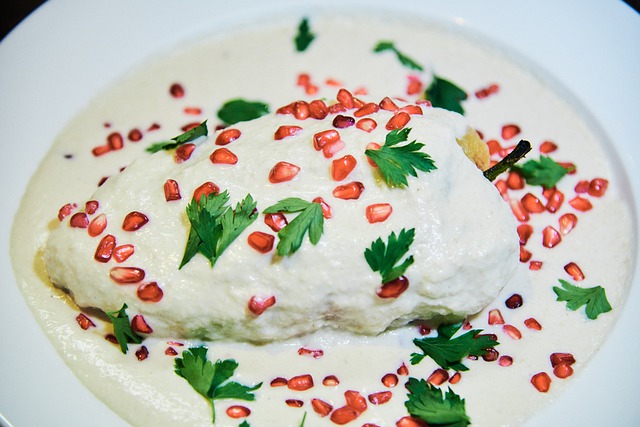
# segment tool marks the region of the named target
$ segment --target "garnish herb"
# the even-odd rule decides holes
[[[304,427],[306,419],[307,414],[306,411],[303,415],[303,417],[299,426],[300,427]]]
[[[250,427],[250,425],[246,420],[242,422],[239,426],[240,427]]]
[[[142,337],[136,334],[133,330],[128,315],[126,314],[127,304],[123,304],[120,310],[112,311],[107,311],[106,313],[113,326],[115,336],[120,346],[122,353],[126,354],[128,350],[128,343],[133,343],[138,344],[142,342]]]
[[[197,392],[210,401],[212,408],[212,422],[215,423],[216,414],[214,401],[220,399],[237,399],[249,401],[255,400],[255,395],[251,392],[260,388],[262,383],[252,386],[246,386],[233,381],[228,381],[233,375],[239,364],[233,359],[219,360],[213,363],[207,359],[207,347],[199,346],[183,351],[181,358],[176,358],[174,366],[176,374],[184,378]]]
[[[486,335],[479,335],[482,330],[471,330],[455,338],[451,338],[460,328],[463,323],[459,323],[451,325],[442,325],[437,329],[438,337],[427,337],[413,340],[414,344],[420,348],[424,354],[414,353],[411,354],[410,362],[414,365],[420,363],[424,357],[429,356],[440,366],[444,369],[452,369],[458,371],[467,371],[468,367],[461,363],[462,359],[470,355],[480,357],[487,353],[487,350],[499,344],[498,342]]]
[[[412,417],[418,418],[426,422],[429,426],[436,427],[464,427],[472,423],[467,415],[465,407],[465,400],[455,393],[449,388],[447,392],[443,394],[441,389],[432,385],[423,379],[409,378],[406,387],[409,392],[407,395],[408,399],[405,403],[405,406]]]
[[[208,135],[207,120],[205,120],[197,126],[173,138],[169,141],[163,141],[155,143],[145,149],[147,152],[154,153],[163,150],[169,150],[174,149],[188,142],[190,142],[202,136]]]
[[[226,102],[219,110],[217,114],[220,119],[227,125],[232,125],[241,122],[253,120],[269,113],[269,107],[267,104],[260,101],[249,101],[242,99],[234,99]]]
[[[277,254],[280,256],[290,255],[297,251],[301,245],[305,234],[308,232],[309,239],[313,246],[317,244],[323,232],[324,219],[321,205],[319,203],[309,202],[299,198],[286,198],[271,206],[265,209],[263,213],[276,213],[280,212],[289,213],[301,212],[296,217],[278,232],[279,242],[277,246]]]
[[[461,104],[461,102],[467,99],[467,93],[453,83],[434,74],[431,83],[425,92],[425,98],[430,101],[433,106],[464,114],[464,109]]]
[[[373,50],[376,53],[387,51],[392,51],[403,66],[410,69],[419,71],[423,71],[423,66],[419,64],[415,61],[407,56],[399,50],[396,47],[393,42],[389,41],[379,41]]]
[[[510,168],[524,178],[527,184],[532,185],[539,185],[548,188],[553,188],[561,178],[572,171],[559,164],[549,157],[541,155],[539,161],[534,160],[530,160],[524,163],[522,166],[515,165]]]
[[[256,220],[258,214],[255,210],[257,204],[249,193],[233,210],[227,204],[229,198],[228,191],[216,194],[203,195],[199,201],[193,199],[186,208],[186,212],[191,225],[184,255],[179,268],[181,268],[193,258],[199,252],[210,261],[212,268],[227,247],[252,223]]]
[[[554,287],[553,289],[557,296],[557,301],[566,301],[567,308],[574,311],[578,310],[580,307],[585,306],[585,311],[588,318],[594,320],[601,314],[611,311],[612,308],[606,297],[605,289],[600,286],[588,288],[583,288],[573,285],[565,280],[559,279],[562,287]]]
[[[429,154],[420,151],[425,144],[414,141],[402,146],[398,146],[399,143],[407,141],[411,128],[403,128],[405,129],[394,130],[388,133],[385,140],[385,144],[379,149],[369,149],[365,150],[365,155],[375,162],[386,183],[389,187],[408,186],[407,174],[417,178],[417,173],[416,169],[425,172],[429,172],[436,169],[435,163]]]
[[[315,34],[312,33],[310,29],[309,22],[307,18],[303,18],[300,23],[298,27],[298,31],[296,36],[294,40],[295,42],[296,51],[301,52],[305,51],[310,45],[315,38]]]
[[[494,181],[499,175],[515,165],[519,160],[525,157],[528,152],[532,149],[530,142],[525,140],[520,140],[516,147],[501,160],[496,164],[483,172],[484,176],[490,181]]]
[[[380,272],[382,279],[382,283],[387,283],[396,279],[403,275],[406,270],[414,261],[413,256],[407,257],[400,265],[396,265],[407,252],[415,237],[415,229],[406,230],[402,229],[398,235],[393,232],[389,235],[386,246],[380,237],[372,243],[371,247],[365,250],[364,255],[367,262],[374,272]]]

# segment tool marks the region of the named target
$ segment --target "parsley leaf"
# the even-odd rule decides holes
[[[176,374],[182,377],[200,394],[211,402],[212,410],[212,422],[215,423],[216,418],[214,401],[220,399],[237,399],[251,401],[255,400],[255,395],[251,392],[260,388],[262,383],[249,387],[233,381],[228,381],[233,375],[238,364],[234,359],[218,360],[213,364],[207,358],[207,347],[199,346],[183,351],[181,358],[176,358],[174,366]]]
[[[540,185],[546,188],[553,188],[570,170],[559,164],[549,157],[540,155],[540,161],[530,160],[524,163],[522,166],[515,165],[510,168],[524,178],[527,184],[532,185]]]
[[[387,50],[392,51],[403,66],[407,68],[419,71],[423,71],[423,67],[415,61],[407,56],[403,53],[397,49],[393,42],[389,41],[379,41],[373,50],[376,54]]]
[[[128,343],[133,343],[137,344],[142,342],[142,338],[133,331],[128,315],[126,314],[127,304],[123,304],[120,310],[112,311],[107,311],[106,314],[114,327],[114,334],[120,346],[122,353],[126,354],[128,350]]]
[[[594,320],[601,314],[613,310],[606,297],[605,289],[600,286],[588,288],[582,288],[571,284],[563,279],[558,279],[562,286],[552,288],[557,295],[557,301],[567,301],[566,305],[568,309],[575,311],[581,307],[586,306],[585,311],[588,318]]]
[[[306,50],[315,38],[315,34],[313,34],[310,30],[309,22],[307,18],[303,18],[300,23],[298,27],[298,31],[296,36],[294,40],[295,42],[296,49],[298,52],[302,52]]]
[[[280,256],[290,255],[297,251],[301,245],[305,234],[308,232],[309,239],[313,246],[317,244],[323,232],[324,219],[321,205],[319,203],[309,202],[299,198],[286,198],[271,206],[264,210],[263,213],[276,213],[281,212],[290,213],[299,212],[301,213],[278,232],[279,242],[277,246],[277,254]]]
[[[207,120],[205,120],[197,126],[175,137],[168,141],[157,142],[146,148],[146,152],[154,153],[163,150],[169,150],[174,149],[188,142],[190,142],[202,136],[208,135]]]
[[[471,330],[455,338],[451,338],[459,330],[462,324],[458,323],[453,325],[441,325],[438,329],[438,337],[427,337],[413,340],[414,344],[420,348],[424,354],[412,353],[410,361],[414,365],[420,363],[424,357],[429,356],[439,365],[445,369],[453,369],[457,371],[466,371],[469,369],[460,361],[468,355],[477,356],[482,356],[486,353],[488,349],[500,344],[486,335],[479,335],[482,330]]]
[[[433,106],[464,114],[464,108],[462,107],[461,102],[467,99],[467,93],[452,82],[442,78],[434,74],[433,79],[431,83],[425,92],[425,98],[430,101]]]
[[[240,427],[250,427],[250,425],[246,420],[242,422],[239,426]]]
[[[269,108],[268,104],[258,101],[249,101],[242,99],[234,99],[226,102],[218,111],[217,116],[227,125],[232,125],[240,122],[253,120],[269,113]]]
[[[191,224],[184,255],[180,265],[179,269],[189,262],[198,252],[210,260],[211,268],[224,251],[249,225],[255,221],[258,215],[255,209],[257,204],[249,193],[233,210],[226,204],[229,199],[228,191],[222,193],[203,195],[200,201],[193,199],[186,208],[187,216]]]
[[[382,283],[387,283],[394,280],[403,275],[406,270],[414,261],[413,256],[406,258],[400,265],[396,265],[408,250],[410,245],[413,243],[415,235],[415,229],[408,230],[402,229],[397,237],[394,231],[388,237],[388,242],[386,246],[380,237],[372,243],[371,247],[365,250],[364,255],[367,262],[373,271],[379,271],[382,277]]]
[[[405,129],[394,130],[388,133],[385,140],[385,144],[379,149],[369,149],[365,150],[365,155],[375,162],[378,167],[383,178],[389,187],[407,186],[408,182],[405,176],[410,175],[417,178],[417,173],[416,169],[425,172],[429,172],[436,169],[435,163],[429,154],[420,151],[425,144],[414,141],[402,146],[397,146],[398,143],[407,141],[411,128],[403,128]]]
[[[443,394],[440,389],[422,379],[409,378],[406,387],[409,392],[405,405],[410,415],[426,422],[429,426],[438,427],[464,427],[470,424],[470,418],[466,415],[465,400],[462,399],[449,388],[447,392]]]

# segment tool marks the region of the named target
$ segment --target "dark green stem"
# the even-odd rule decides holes
[[[499,162],[482,173],[490,181],[494,181],[499,175],[507,170],[517,163],[521,159],[525,157],[532,148],[530,142],[525,140],[520,140],[516,147]]]

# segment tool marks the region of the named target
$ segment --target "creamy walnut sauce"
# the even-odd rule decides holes
[[[110,324],[94,311],[85,313],[96,326],[81,330],[75,318],[81,312],[65,294],[52,286],[43,267],[43,253],[48,234],[59,225],[55,215],[62,205],[76,203],[81,211],[104,177],[113,176],[142,154],[151,143],[178,135],[184,125],[206,119],[215,127],[216,111],[226,101],[237,97],[267,102],[273,111],[294,99],[335,99],[336,82],[356,94],[366,91],[368,99],[378,100],[388,96],[413,101],[422,93],[407,94],[411,82],[420,81],[425,88],[434,72],[466,89],[470,98],[463,103],[469,123],[488,140],[494,161],[520,137],[526,137],[535,146],[530,158],[536,158],[541,149],[556,161],[573,163],[577,170],[556,184],[563,200],[537,186],[500,187],[521,224],[531,224],[533,232],[526,243],[515,276],[485,309],[467,319],[471,326],[498,337],[497,360],[462,360],[471,369],[443,384],[464,398],[473,425],[518,425],[555,397],[570,380],[555,376],[549,359],[552,353],[569,353],[577,360],[571,367],[578,373],[601,344],[624,302],[629,276],[632,234],[628,211],[604,146],[580,114],[543,82],[500,53],[440,27],[407,26],[398,22],[365,21],[355,24],[345,19],[320,19],[310,21],[317,37],[307,51],[297,54],[292,47],[297,22],[235,33],[203,41],[144,66],[101,95],[64,129],[31,181],[14,226],[11,256],[25,297],[66,362],[90,390],[133,425],[211,425],[210,405],[173,371],[175,354],[201,342],[150,336],[141,344],[131,344],[127,355],[104,337],[112,332]],[[329,416],[321,417],[313,408],[312,399],[320,399],[336,408],[346,405],[344,393],[351,389],[366,397],[379,392],[391,392],[391,400],[382,404],[371,403],[350,425],[393,425],[406,414],[406,378],[427,378],[439,367],[429,358],[411,366],[410,354],[419,350],[411,341],[426,330],[411,326],[369,337],[325,329],[297,338],[258,346],[224,341],[207,343],[210,360],[233,358],[240,364],[233,378],[244,384],[263,383],[254,401],[217,400],[217,426],[238,426],[244,420],[252,426],[298,426],[306,412],[306,426],[334,425]],[[584,287],[603,286],[613,310],[590,321],[583,310],[569,311],[552,290],[559,278]],[[421,72],[405,69],[391,52],[372,53],[379,40],[392,40],[399,49],[427,67]],[[289,378],[310,374],[315,385],[304,392],[269,385],[275,378]],[[95,157],[91,149],[107,144],[108,135],[118,132],[123,136],[123,148]],[[529,192],[545,206],[544,212],[523,214],[518,203]],[[544,371],[552,381],[548,393],[540,393],[530,379]],[[238,404],[251,410],[247,418],[231,418],[226,410]],[[522,296],[522,307],[508,308],[504,302],[515,293]],[[588,188],[596,177],[609,181],[605,192]],[[180,98],[168,90],[177,81],[186,91]],[[398,385],[381,381],[388,373],[398,376]],[[149,355],[140,362],[136,356],[142,345]],[[126,138],[132,129],[138,129],[143,137]],[[309,77],[307,84],[299,84],[302,73]],[[547,230],[549,225],[559,232],[557,236]],[[558,210],[549,212],[550,199]],[[401,220],[390,231],[403,227]],[[487,89],[496,83],[497,91]]]

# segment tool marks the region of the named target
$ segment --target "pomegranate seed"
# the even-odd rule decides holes
[[[111,151],[112,150],[118,150],[122,149],[124,145],[124,141],[122,135],[118,132],[113,132],[107,136],[107,144]]]
[[[346,108],[349,109],[355,108],[354,96],[347,90],[342,88],[338,92],[336,98],[338,102]]]
[[[495,181],[494,185],[504,200],[508,202],[509,201],[508,190],[508,185],[505,180],[501,179],[499,179]]]
[[[354,420],[359,417],[360,413],[354,409],[346,406],[334,410],[330,417],[331,421],[335,424],[342,425],[346,424]]]
[[[527,193],[522,197],[521,202],[524,208],[530,213],[540,213],[545,211],[545,207],[539,199],[531,193]]]
[[[333,129],[322,131],[314,134],[313,139],[314,148],[318,151],[322,150],[322,149],[327,143],[336,142],[340,140],[340,136],[339,132]]]
[[[515,340],[519,340],[523,337],[521,333],[516,327],[512,325],[507,324],[503,326],[503,331],[508,335]]]
[[[142,315],[136,315],[132,318],[131,322],[131,326],[134,331],[138,333],[140,333],[149,334],[153,332],[152,328],[149,326]]]
[[[276,114],[285,115],[293,114],[293,103],[291,103],[284,106],[280,107],[276,110]]]
[[[137,361],[142,361],[148,358],[149,354],[149,352],[146,346],[142,346],[135,352],[136,358],[139,360]]]
[[[308,374],[301,375],[295,376],[289,379],[287,383],[287,387],[292,390],[298,391],[302,391],[310,389],[314,386],[314,382],[312,376]]]
[[[409,80],[406,91],[407,95],[411,96],[414,95],[421,93],[423,89],[423,85],[418,76],[409,76]]]
[[[303,120],[307,119],[310,115],[310,111],[308,103],[305,101],[298,101],[293,103],[293,114],[295,118],[299,120]]]
[[[304,130],[300,126],[290,125],[284,125],[279,127],[276,131],[274,135],[274,140],[282,140],[288,137],[294,136],[298,134]]]
[[[396,422],[396,427],[427,427],[427,424],[423,421],[409,416],[405,416],[400,419]]]
[[[575,357],[570,353],[551,353],[550,358],[551,366],[554,367],[558,366],[560,364],[571,365],[575,363]]]
[[[330,387],[339,385],[340,382],[338,378],[334,375],[329,375],[325,377],[322,382],[324,386]]]
[[[113,267],[110,271],[110,278],[114,281],[119,284],[128,284],[141,282],[145,278],[145,273],[142,269],[134,267]]]
[[[379,288],[377,289],[376,294],[381,298],[395,298],[399,297],[402,293],[406,291],[409,285],[409,280],[404,276],[400,276],[400,277],[389,282],[385,283]]]
[[[85,211],[87,215],[92,215],[98,210],[99,206],[99,202],[95,200],[90,200],[85,203]]]
[[[110,260],[113,254],[114,249],[116,245],[116,239],[113,235],[109,234],[102,238],[98,245],[94,254],[94,259],[99,262],[106,263]]]
[[[502,151],[502,147],[498,141],[494,139],[492,139],[486,142],[488,147],[490,156],[492,156],[501,152]]]
[[[210,156],[210,161],[215,164],[228,164],[235,165],[238,161],[238,157],[232,152],[226,148],[220,148],[215,150]]]
[[[391,214],[393,209],[391,205],[387,203],[381,203],[377,204],[373,204],[366,207],[365,215],[369,223],[374,223],[383,222],[388,219]]]
[[[439,368],[435,370],[431,373],[431,374],[427,379],[426,381],[431,384],[437,386],[439,386],[445,382],[449,379],[449,375],[447,371],[443,369]]]
[[[298,74],[297,85],[300,86],[304,87],[311,83],[311,79],[309,74],[305,73]]]
[[[367,398],[369,402],[375,405],[380,405],[388,402],[392,397],[392,392],[388,391],[380,391],[382,392],[378,392],[370,394],[369,394]]]
[[[485,353],[482,357],[484,361],[488,362],[492,362],[498,360],[499,356],[499,352],[496,349],[492,348],[487,348]]]
[[[393,373],[387,373],[382,377],[381,381],[384,386],[390,388],[395,387],[398,383],[399,380],[397,375]]]
[[[533,233],[533,228],[531,225],[527,224],[520,224],[517,228],[517,232],[519,236],[519,239],[520,245],[526,245],[526,244]]]
[[[366,103],[366,104],[354,112],[353,115],[356,117],[361,117],[373,114],[379,111],[380,107],[377,104],[373,103]]]
[[[377,123],[374,119],[368,118],[364,118],[359,120],[356,122],[356,127],[359,129],[369,133],[376,129],[377,125]]]
[[[557,163],[566,169],[567,169],[569,175],[574,175],[577,171],[576,165],[574,163],[568,162],[559,162]]]
[[[551,383],[551,379],[548,374],[544,372],[540,372],[532,376],[531,381],[532,385],[540,392],[545,393],[549,391]]]
[[[575,185],[574,190],[576,193],[581,194],[587,193],[589,188],[590,182],[590,181],[585,180],[581,180]]]
[[[553,372],[556,377],[562,379],[566,378],[572,375],[574,371],[572,367],[571,366],[567,364],[562,363],[557,365],[553,368]]]
[[[570,200],[569,203],[573,208],[579,211],[585,212],[591,209],[592,209],[592,205],[590,201],[589,200],[579,196],[576,196],[576,197]]]
[[[116,336],[112,334],[108,334],[106,335],[105,336],[105,340],[106,340],[114,344],[118,345],[118,342]]]
[[[578,219],[576,215],[571,213],[567,213],[562,215],[559,219],[559,226],[561,234],[565,235],[569,233],[573,229],[577,223]]]
[[[147,131],[154,131],[160,129],[160,125],[157,123],[153,123],[148,127]]]
[[[305,403],[301,400],[297,399],[286,399],[285,402],[287,406],[298,408],[302,407],[304,404]]]
[[[289,181],[295,178],[300,171],[300,167],[288,162],[281,161],[281,162],[276,163],[269,173],[269,182],[274,183],[280,183]]]
[[[168,347],[165,351],[165,355],[170,356],[177,356],[178,354],[178,353],[174,348],[170,347]]]
[[[240,418],[244,418],[248,417],[251,413],[250,409],[244,406],[240,405],[232,405],[226,409],[226,414],[231,418],[237,419]]]
[[[403,363],[396,371],[398,375],[405,376],[409,375],[409,371],[407,366]]]
[[[311,400],[311,404],[314,411],[321,417],[325,417],[330,414],[333,409],[332,405],[322,400],[315,398]]]
[[[505,367],[511,366],[513,363],[513,358],[510,356],[504,355],[499,358],[498,363],[500,366]]]
[[[604,195],[608,187],[608,180],[600,178],[596,178],[590,181],[589,186],[587,190],[588,194],[594,197],[600,197]]]
[[[228,144],[238,139],[241,135],[241,131],[234,128],[230,128],[223,131],[217,136],[215,141],[215,145],[223,146]]]
[[[386,130],[396,130],[404,128],[409,122],[411,118],[411,116],[405,112],[401,111],[391,117],[385,126]]]
[[[575,263],[574,262],[570,262],[564,266],[564,270],[576,281],[581,281],[585,279],[585,277],[582,271],[579,266]]]
[[[266,298],[254,296],[253,295],[249,301],[248,306],[249,311],[255,315],[258,316],[264,313],[268,308],[272,306],[276,303],[276,299],[273,295]]]
[[[88,233],[91,237],[95,237],[99,235],[103,232],[107,225],[107,219],[105,214],[103,213],[94,218],[89,224],[88,229]]]
[[[410,115],[423,115],[423,111],[421,107],[417,105],[406,105],[399,109],[399,111],[404,112]]]
[[[206,198],[212,194],[218,194],[220,190],[218,186],[211,182],[206,182],[194,190],[193,197],[199,204],[203,196]]]
[[[89,220],[86,213],[82,212],[78,212],[78,213],[73,214],[70,219],[69,225],[72,227],[77,228],[87,228],[89,224]]]
[[[261,253],[266,253],[270,252],[273,248],[275,237],[270,234],[258,231],[254,231],[249,235],[247,239],[248,243],[252,248]]]
[[[345,148],[345,143],[341,140],[339,140],[335,142],[330,142],[328,143],[322,148],[323,154],[325,158],[329,158],[333,157],[333,155]]]
[[[523,299],[521,295],[519,294],[512,294],[505,302],[505,306],[510,309],[515,309],[521,307],[523,304]]]
[[[278,232],[288,224],[286,217],[281,213],[269,213],[265,214],[264,223],[269,226],[274,232]]]
[[[520,262],[525,263],[529,261],[532,257],[532,253],[525,248],[525,247],[521,245],[520,247],[519,254],[519,258]]]
[[[347,390],[344,394],[346,402],[346,406],[354,409],[360,413],[366,411],[367,407],[366,399],[358,392],[353,390]]]
[[[511,171],[510,173],[509,171],[506,181],[507,185],[509,189],[516,190],[523,189],[525,186],[525,181],[518,173]]]
[[[501,134],[503,140],[508,140],[518,135],[521,131],[520,127],[514,124],[507,124],[502,127]]]
[[[499,309],[493,309],[489,311],[488,316],[488,321],[489,325],[504,324],[504,319]]]
[[[175,151],[174,155],[174,159],[176,163],[181,163],[187,161],[191,156],[197,145],[191,143],[187,143],[178,147]]]
[[[336,128],[342,129],[350,127],[354,125],[356,120],[352,117],[339,114],[334,119],[332,123],[332,125]]]
[[[553,226],[548,226],[543,229],[543,246],[548,248],[552,248],[556,246],[560,243],[562,239],[560,234]]]
[[[128,140],[132,142],[138,142],[143,138],[143,134],[142,133],[139,129],[135,128],[129,131],[127,135]]]
[[[60,208],[58,212],[58,217],[59,221],[61,221],[69,215],[77,208],[77,204],[73,203],[67,203]]]
[[[298,349],[298,354],[302,356],[308,355],[313,357],[315,359],[322,357],[324,355],[324,351],[320,349],[314,350],[309,349],[305,348],[302,348]]]
[[[181,127],[181,129],[183,132],[187,132],[195,128],[201,124],[198,122],[191,122]]]
[[[92,154],[96,157],[98,157],[103,155],[111,151],[111,149],[108,145],[104,145],[102,146],[98,146],[93,148],[92,150]]]
[[[337,103],[329,106],[328,109],[330,114],[337,114],[342,113],[347,111],[346,107],[339,103]]]
[[[81,313],[76,316],[76,320],[79,325],[83,330],[87,330],[91,327],[95,327],[96,326],[93,321],[84,314],[82,313]]]
[[[139,229],[148,223],[149,219],[146,215],[137,211],[133,211],[126,215],[123,221],[122,228],[124,231],[128,231],[130,232],[135,231]]]
[[[496,84],[492,84],[475,92],[475,95],[478,99],[482,99],[494,94],[498,92],[500,87]]]
[[[326,118],[329,113],[329,109],[323,100],[314,100],[309,103],[310,118],[311,117],[318,120],[322,120]]]
[[[381,109],[394,112],[398,110],[400,108],[388,97],[386,97],[381,100],[380,104],[379,104]]]
[[[525,320],[524,323],[527,328],[539,331],[542,330],[542,326],[540,324],[536,319],[532,318],[529,318]]]
[[[287,381],[285,378],[281,377],[276,377],[270,382],[270,386],[273,387],[283,387],[287,385]]]
[[[544,142],[540,144],[539,151],[543,154],[547,154],[556,151],[558,147],[554,142],[550,141],[544,141]]]
[[[548,200],[546,206],[546,210],[552,213],[557,212],[560,208],[564,200],[564,194],[560,191],[554,189],[552,193],[549,195]]]
[[[344,185],[337,186],[332,193],[334,197],[346,200],[358,199],[364,190],[364,185],[360,182],[355,181]]]
[[[181,84],[177,83],[174,83],[170,86],[169,91],[170,95],[175,98],[180,98],[184,97],[185,93],[185,89],[184,88]]]
[[[332,211],[331,206],[326,203],[321,197],[317,197],[312,200],[312,202],[320,204],[322,208],[323,216],[326,220],[332,218]]]
[[[529,221],[530,217],[528,212],[523,206],[520,200],[512,198],[509,201],[510,206],[513,213],[517,220],[521,222],[525,222]]]
[[[157,282],[150,282],[139,285],[136,292],[139,299],[143,301],[150,302],[159,302],[163,297],[163,293],[162,289],[158,286]]]
[[[331,173],[333,180],[337,181],[341,181],[345,179],[353,170],[357,164],[356,158],[351,155],[346,155],[338,159],[332,161]]]
[[[185,107],[183,110],[184,113],[188,115],[198,115],[202,114],[202,109],[198,107]]]
[[[181,198],[180,190],[177,181],[168,178],[164,185],[164,191],[165,199],[167,202],[171,201],[180,200]]]

